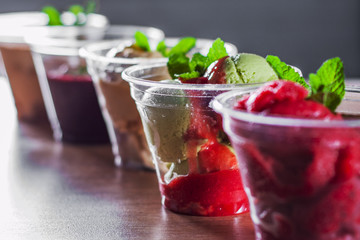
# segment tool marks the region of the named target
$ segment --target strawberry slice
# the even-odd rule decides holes
[[[232,152],[228,146],[221,144],[215,141],[212,142],[209,142],[203,145],[198,153],[198,165],[199,173],[207,173],[224,170],[231,169],[237,169],[237,162],[235,154]]]
[[[279,102],[288,101],[293,101],[302,100],[306,98],[309,92],[303,87],[301,85],[294,82],[281,80],[276,80],[278,81],[273,81],[266,84],[261,87],[254,92],[250,97],[245,97],[247,98],[246,103],[246,110],[250,112],[260,112],[266,109]]]

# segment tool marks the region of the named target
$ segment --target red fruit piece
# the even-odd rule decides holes
[[[339,152],[340,150],[338,145],[336,142],[332,141],[333,139],[328,140],[324,138],[321,142],[313,145],[314,149],[313,160],[306,170],[304,175],[308,193],[311,194],[320,190],[329,183],[331,179],[335,177],[336,171],[336,163],[339,157]]]
[[[338,136],[343,136],[343,138],[339,140],[348,144],[342,148],[339,154],[339,160],[336,166],[337,173],[336,180],[337,182],[342,181],[346,181],[357,176],[360,176],[360,138],[358,133],[350,133],[345,130],[339,130],[341,133],[338,133]]]
[[[235,103],[234,108],[234,109],[241,110],[246,110],[247,108],[246,104],[250,96],[251,95],[244,95],[240,100]]]
[[[199,173],[207,173],[224,170],[237,168],[237,162],[235,154],[226,146],[222,144],[215,142],[208,142],[202,146],[198,154],[198,165]]]
[[[252,112],[260,112],[266,109],[279,102],[286,101],[291,101],[302,100],[308,95],[308,91],[303,87],[301,85],[294,82],[282,80],[277,80],[268,83],[264,85],[255,91],[248,99],[246,103],[246,110]]]
[[[323,105],[319,103],[314,101],[301,99],[301,100],[290,101],[288,100],[281,102],[274,103],[267,111],[266,109],[266,114],[276,114],[284,116],[301,118],[316,119],[338,120],[342,119],[340,115],[334,114],[327,108]]]
[[[359,201],[360,201],[358,192],[359,190],[353,182],[347,182],[349,183],[335,185],[331,192],[323,197],[318,203],[305,211],[310,213],[307,218],[303,219],[305,225],[308,228],[309,232],[320,234],[328,234],[339,231],[342,226],[346,226],[348,224],[352,224],[353,219],[356,214],[356,207]]]
[[[182,83],[189,84],[207,84],[208,82],[208,78],[204,77],[197,77],[199,78],[185,79],[179,78],[179,79]]]
[[[216,61],[209,66],[208,69],[204,75],[205,78],[206,76],[209,80],[209,83],[212,84],[226,84],[226,74],[224,70],[225,65],[225,61],[228,56],[226,56]]]

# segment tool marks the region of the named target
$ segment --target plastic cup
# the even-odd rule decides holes
[[[281,240],[360,239],[360,147],[360,125],[359,110],[360,93],[347,92],[343,101],[338,109],[342,113],[346,113],[346,120],[342,121],[337,120],[330,121],[288,118],[253,114],[233,109],[234,103],[240,98],[255,89],[248,89],[225,93],[218,96],[212,104],[213,108],[223,116],[224,128],[230,139],[237,155],[242,179],[250,204],[251,217],[255,227],[256,239],[261,240]]]
[[[146,142],[140,116],[139,115],[134,102],[130,95],[129,84],[121,78],[121,74],[124,69],[133,65],[151,63],[163,63],[167,62],[167,58],[134,58],[114,57],[115,53],[132,44],[134,40],[116,40],[114,41],[105,41],[88,45],[81,50],[81,55],[86,57],[89,70],[95,83],[100,103],[102,107],[106,122],[110,131],[109,133],[112,143],[116,166],[139,169],[139,168],[154,169],[154,166],[150,152]],[[198,39],[196,46],[188,53],[201,52],[206,55],[213,42],[214,41],[205,39]],[[166,45],[170,47],[176,45],[180,38],[165,38]],[[238,51],[235,46],[227,44],[228,51],[234,54]],[[151,40],[152,49],[155,48],[158,41]],[[169,79],[167,71],[163,73]]]
[[[27,33],[34,34],[33,30],[35,27],[39,30],[41,27],[41,33],[52,31],[53,27],[46,26],[48,18],[44,13],[38,12],[13,12],[0,14],[0,48],[3,66],[5,70],[5,75],[8,79],[11,87],[16,107],[19,120],[34,123],[42,123],[47,121],[46,111],[33,61],[28,44],[26,44],[24,38]],[[104,16],[96,14],[91,14],[86,28],[98,29],[107,27],[108,23]],[[69,27],[55,27],[64,29]]]
[[[166,208],[178,213],[193,215],[210,216],[221,216],[238,214],[248,212],[248,204],[242,184],[236,159],[231,150],[227,146],[227,138],[221,128],[221,117],[209,107],[209,102],[219,94],[234,89],[240,89],[250,85],[240,84],[182,84],[166,78],[167,69],[166,64],[141,65],[130,67],[123,72],[122,77],[130,83],[131,93],[141,117],[145,134],[155,164],[163,204]]]
[[[102,39],[127,38],[132,37],[137,30],[142,30],[146,33],[149,32],[151,36],[159,40],[163,38],[163,32],[157,29],[133,26],[126,26],[117,25],[104,29],[82,28],[67,28],[68,32],[61,28],[52,28],[51,31],[46,31],[38,36],[30,35],[26,37],[26,41],[31,47],[43,97],[44,97],[47,113],[53,130],[54,138],[59,141],[83,144],[101,144],[110,142],[107,128],[105,124],[91,76],[87,73],[86,60],[79,55],[79,49],[86,44]],[[39,32],[43,29],[39,28]]]

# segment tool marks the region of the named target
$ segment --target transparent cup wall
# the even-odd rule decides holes
[[[240,214],[248,211],[248,203],[242,185],[236,159],[229,147],[228,139],[221,129],[221,117],[210,108],[209,103],[217,95],[235,88],[242,88],[246,85],[208,84],[183,84],[168,80],[166,63],[161,64],[142,65],[132,67],[125,70],[122,75],[130,84],[131,94],[135,101],[142,120],[143,127],[150,150],[155,163],[163,204],[167,208],[175,212],[192,215],[217,216]]]
[[[150,36],[154,35],[158,40],[162,39],[164,35],[160,29],[137,26],[115,25],[105,28],[79,27],[68,27],[65,31],[62,27],[46,28],[34,28],[41,36],[31,35],[26,36],[25,40],[31,46],[41,86],[42,94],[44,95],[46,107],[54,132],[55,139],[73,143],[88,144],[101,144],[110,142],[108,131],[103,118],[94,86],[90,76],[87,72],[86,60],[79,55],[79,49],[86,44],[88,44],[100,39],[122,39],[133,38],[135,31],[142,31]]]
[[[115,165],[130,168],[144,168],[152,169],[154,168],[151,157],[145,139],[140,117],[138,113],[134,102],[130,95],[130,91],[129,84],[121,78],[121,71],[135,63],[117,63],[105,62],[100,59],[95,59],[87,58],[87,63],[89,71],[93,78],[97,92],[97,94],[109,132],[115,159]],[[98,56],[106,56],[110,50],[119,45],[119,41],[115,41],[109,46],[102,50],[94,51]],[[132,40],[127,43],[131,44]]]
[[[5,74],[9,81],[12,91],[16,107],[19,120],[34,123],[43,123],[48,122],[44,103],[29,46],[24,39],[27,34],[34,35],[46,35],[51,34],[61,29],[63,35],[70,37],[74,34],[76,27],[60,27],[46,26],[48,18],[43,12],[29,11],[27,12],[13,12],[0,14],[0,49],[4,64]],[[86,28],[90,28],[95,32],[107,28],[108,22],[105,16],[97,14],[89,14]]]
[[[232,110],[235,103],[245,93],[234,92],[219,96],[213,105],[217,111],[222,113],[225,130],[229,136],[238,158],[242,178],[250,202],[252,219],[255,227],[257,239],[357,239],[360,235],[360,209],[358,204],[360,200],[360,153],[359,149],[360,139],[360,122],[359,109],[356,105],[360,98],[360,93],[347,93],[338,111],[347,114],[350,120],[340,121],[328,121],[259,116]]]
[[[43,99],[42,97],[38,80],[35,70],[30,50],[28,45],[20,43],[4,43],[0,45],[0,49],[3,62],[4,63],[5,73],[9,81],[12,91],[17,111],[18,119],[24,121],[36,123],[46,122],[47,120],[46,112]]]
[[[121,76],[122,71],[126,68],[133,65],[154,62],[167,62],[166,58],[154,58],[150,59],[140,58],[121,58],[114,57],[115,53],[132,44],[134,40],[115,40],[113,41],[104,41],[94,44],[89,44],[80,51],[82,56],[86,57],[89,71],[95,82],[100,104],[108,127],[115,157],[115,165],[120,166],[134,168],[141,168],[154,169],[152,158],[147,145],[142,126],[140,117],[138,113],[134,102],[131,97],[128,83],[123,80]],[[205,39],[198,39],[196,47],[189,53],[200,52],[206,55],[209,48],[213,41]],[[179,38],[169,38],[165,39],[167,46],[173,46],[178,42]],[[236,54],[237,50],[235,46],[227,43],[227,49],[230,54]],[[150,44],[154,50],[160,38],[151,37]],[[166,74],[168,80],[171,77]],[[147,36],[155,36],[153,34]]]
[[[99,144],[109,142],[106,126],[103,119],[92,80],[86,69],[86,61],[74,53],[74,55],[63,55],[65,56],[35,52],[33,54],[41,86],[42,93],[46,104],[48,114],[53,130],[55,139],[73,143],[90,144],[98,143]]]

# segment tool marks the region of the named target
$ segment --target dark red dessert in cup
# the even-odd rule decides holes
[[[331,81],[330,84],[337,84],[342,93],[319,90],[312,84],[315,78],[311,77],[311,91],[296,83],[282,80],[269,83],[262,87],[241,92],[232,92],[219,96],[213,103],[213,107],[223,115],[225,130],[228,134],[237,155],[244,185],[250,202],[252,219],[254,223],[257,240],[321,240],[360,239],[360,234],[360,149],[360,117],[354,117],[350,120],[333,111],[338,103],[334,105],[324,98],[319,100],[319,94],[325,95],[331,93],[341,96],[344,92],[344,79]],[[345,99],[339,106],[351,104],[345,93]],[[320,82],[325,86],[321,89],[326,89],[326,83]],[[360,99],[358,92],[356,102]],[[360,110],[352,109],[358,114]],[[327,72],[331,74],[331,67]]]

